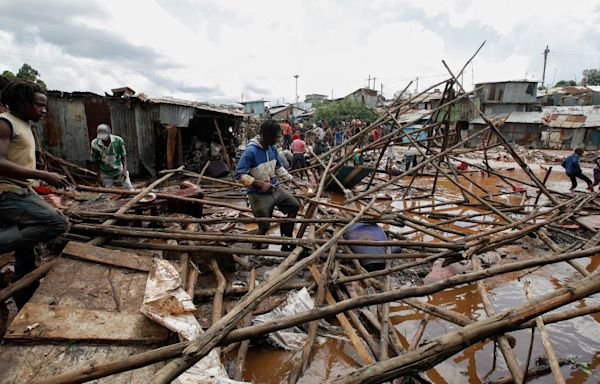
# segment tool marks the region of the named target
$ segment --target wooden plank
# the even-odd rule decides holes
[[[37,379],[53,376],[76,368],[80,368],[92,361],[104,363],[151,350],[154,346],[103,345],[84,343],[45,343],[32,345],[7,343],[0,346],[0,384],[27,383]],[[96,384],[147,384],[153,376],[165,363],[158,363],[149,366],[99,379],[92,381]]]
[[[148,319],[141,313],[121,313],[105,311],[80,309],[34,303],[27,303],[11,323],[5,335],[5,339],[48,340],[78,340],[132,342],[146,342],[150,343],[166,341],[168,330]]]
[[[91,245],[86,243],[81,243],[72,241],[67,244],[62,253],[63,256],[68,256],[115,266],[118,266],[147,272],[151,270],[152,258],[135,254],[136,253],[108,249]]]
[[[340,323],[365,365],[373,364],[375,362],[367,350],[363,342],[349,321],[344,313],[340,313],[336,315],[336,317]],[[316,266],[313,264],[308,268],[316,282],[321,279],[321,275]],[[326,287],[325,296],[326,301],[330,305],[335,305],[336,301],[328,289]]]

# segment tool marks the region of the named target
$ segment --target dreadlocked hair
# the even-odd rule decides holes
[[[27,104],[32,106],[35,93],[44,93],[41,87],[37,84],[31,82],[20,80],[15,80],[6,85],[2,91],[0,101],[9,107],[9,109],[13,111],[17,109],[19,105]]]

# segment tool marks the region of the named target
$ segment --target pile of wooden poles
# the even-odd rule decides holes
[[[213,299],[212,325],[197,340],[174,344],[108,363],[91,362],[88,367],[38,381],[46,383],[75,383],[95,379],[160,362],[168,362],[155,376],[151,383],[169,383],[217,347],[239,346],[234,378],[241,380],[250,338],[298,325],[308,324],[308,336],[301,355],[287,379],[290,384],[298,381],[312,361],[319,320],[336,316],[364,366],[345,377],[335,378],[332,383],[380,383],[403,377],[416,382],[428,382],[424,372],[471,345],[486,339],[494,339],[503,355],[514,383],[524,383],[529,373],[529,362],[518,362],[511,347],[510,331],[536,327],[545,335],[544,344],[556,382],[561,382],[560,363],[547,340],[544,325],[598,312],[599,306],[588,306],[546,315],[550,311],[600,292],[600,272],[585,270],[577,260],[599,254],[600,233],[580,219],[599,210],[596,194],[568,195],[549,189],[500,134],[500,121],[490,121],[474,103],[473,107],[489,127],[468,137],[461,137],[450,122],[451,110],[459,100],[473,102],[458,79],[471,60],[455,75],[444,62],[449,78],[429,88],[445,86],[440,106],[430,111],[426,125],[408,134],[406,128],[416,122],[399,123],[403,114],[410,112],[411,102],[430,89],[406,99],[400,97],[384,111],[379,119],[342,144],[313,159],[308,168],[319,168],[322,174],[314,196],[297,189],[296,195],[305,205],[301,217],[291,219],[280,217],[256,219],[250,214],[243,187],[234,181],[216,180],[180,169],[164,171],[162,176],[141,191],[117,193],[133,195],[132,199],[115,213],[73,212],[69,238],[125,248],[159,250],[175,254],[183,261],[182,276],[188,292],[194,295],[197,302]],[[566,262],[582,277],[562,288],[531,299],[526,303],[496,313],[483,281],[496,276]],[[341,183],[333,175],[359,151],[376,157],[376,169],[391,142],[412,146],[424,159],[418,166],[386,179],[371,177],[338,204],[324,196],[325,182]],[[303,273],[310,273],[315,303],[313,310],[258,325],[249,325],[253,313],[258,306],[277,292],[298,288],[293,279]],[[394,302],[401,302],[429,315],[458,325],[455,331],[421,344],[426,322],[418,330],[408,348],[404,348],[390,319],[390,306]],[[536,198],[522,197],[517,204],[506,203],[514,192],[492,194],[456,166],[457,159],[465,152],[464,144],[477,135],[486,135],[480,147],[469,150],[483,151],[484,165],[470,164],[509,186],[520,183]],[[250,268],[248,288],[232,288],[215,258],[206,264],[219,284],[213,289],[197,289],[198,272],[186,263],[196,253],[232,255],[240,268]],[[467,283],[475,283],[488,318],[476,320],[451,310],[415,299]],[[402,288],[392,287],[392,279],[396,274],[441,259],[448,263],[469,260],[473,270],[433,283]],[[130,213],[145,196],[154,190],[159,198],[181,200],[213,208],[214,215],[204,217],[156,216]],[[528,237],[550,251],[543,257],[502,263],[483,269],[478,256]],[[506,148],[527,178],[514,179],[490,167],[486,151],[497,145]],[[202,199],[175,197],[156,188],[174,177],[191,177],[205,191]],[[346,231],[359,222],[378,223],[386,230],[388,241],[355,241],[342,238]],[[388,199],[380,200],[381,191],[388,195],[399,194],[408,202],[414,185],[426,175],[434,175],[427,194],[402,208],[391,210]],[[295,238],[257,235],[243,227],[259,221],[276,224],[297,222]],[[265,256],[281,259],[274,271],[260,280],[248,257]],[[392,124],[393,130],[373,143],[361,146],[366,136],[382,124]],[[355,245],[387,247],[387,254],[352,253],[348,247]],[[360,263],[362,259],[385,259],[385,268],[367,272]],[[253,249],[249,244],[294,245],[293,252]],[[565,231],[555,224],[569,221],[579,224],[584,229],[576,233]],[[460,198],[446,199],[438,184],[442,181],[459,194]],[[476,234],[452,224],[460,221],[478,226]],[[439,215],[444,209],[469,208],[466,214]],[[571,240],[566,247],[555,241],[558,234]],[[235,301],[226,314],[223,309],[224,300]],[[416,140],[419,131],[427,132],[428,139]],[[365,309],[375,304],[380,309],[375,313]],[[235,212],[234,217],[218,213]]]

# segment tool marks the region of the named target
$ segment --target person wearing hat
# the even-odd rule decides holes
[[[115,182],[121,184],[123,188],[130,190],[134,189],[130,180],[127,164],[127,157],[124,141],[121,137],[111,134],[111,129],[109,125],[105,124],[100,124],[97,128],[97,135],[91,144],[91,162],[95,163],[97,168],[97,178],[98,184],[106,188],[112,188]]]

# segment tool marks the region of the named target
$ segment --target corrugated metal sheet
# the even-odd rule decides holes
[[[543,112],[512,112],[508,113],[495,114],[486,116],[487,118],[492,119],[506,119],[505,122],[508,123],[536,124],[541,124],[544,116]],[[478,116],[472,119],[469,123],[476,124],[485,124],[483,117]]]
[[[230,107],[222,105],[216,105],[212,104],[180,99],[171,97],[163,97],[159,98],[155,98],[141,99],[141,100],[149,103],[158,104],[166,104],[189,107],[233,116],[241,117],[245,116],[243,112],[238,110],[232,106]]]
[[[475,93],[481,98],[483,104],[494,103],[537,103],[537,82],[498,82],[496,83],[475,84],[476,88],[483,87]]]
[[[174,104],[161,104],[158,106],[159,112],[159,119],[162,123],[174,125],[178,127],[187,127],[191,118],[193,117],[196,111],[193,107],[176,105]]]
[[[158,108],[154,105],[148,105],[137,103],[134,107],[139,155],[141,165],[153,176],[156,174],[155,163],[155,142],[154,121],[158,121],[160,120]]]
[[[113,123],[112,128],[113,133],[122,137],[125,143],[128,155],[127,158],[129,170],[134,174],[138,174],[140,171],[140,167],[138,141],[135,117],[134,111],[130,101],[126,99],[115,99],[111,98],[109,102],[111,113],[111,119]]]
[[[48,104],[48,112],[46,117],[42,123],[42,129],[39,130],[42,143],[50,153],[60,156],[72,162],[83,165],[89,157],[89,139],[85,114],[85,108],[82,100],[76,100],[60,99],[49,97]]]

